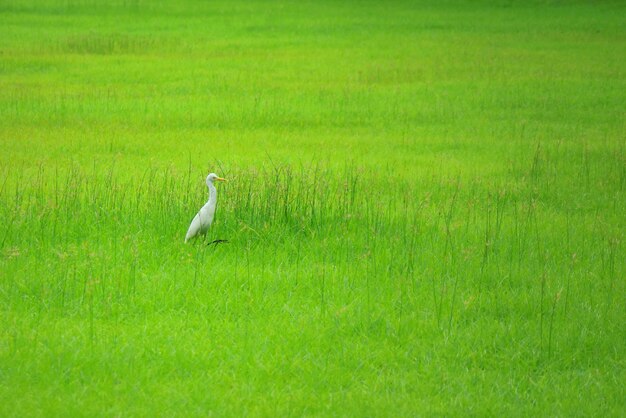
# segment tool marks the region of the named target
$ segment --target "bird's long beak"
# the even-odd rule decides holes
[[[227,181],[226,179],[219,177],[218,177],[214,180],[223,181],[225,181],[223,182]]]

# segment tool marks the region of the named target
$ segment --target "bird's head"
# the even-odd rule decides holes
[[[208,186],[214,183],[214,181],[226,181],[225,179],[220,177],[216,174],[215,173],[211,173],[207,176],[206,181],[207,186]]]

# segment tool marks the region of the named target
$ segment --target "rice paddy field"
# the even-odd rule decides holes
[[[0,0],[0,417],[182,416],[626,416],[626,110],[626,4],[620,1],[184,1]],[[218,213],[206,240],[227,239],[227,244],[183,243],[190,220],[207,199],[206,176],[211,171],[229,180],[218,185]]]

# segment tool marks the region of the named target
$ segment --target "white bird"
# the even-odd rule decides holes
[[[226,181],[225,179],[218,176],[214,173],[212,173],[207,176],[206,181],[209,191],[209,198],[207,202],[194,217],[189,227],[185,237],[185,243],[197,236],[206,234],[213,221],[216,208],[217,198],[217,194],[214,182],[215,180],[220,181]]]

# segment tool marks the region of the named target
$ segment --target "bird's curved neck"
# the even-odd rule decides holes
[[[217,193],[215,186],[211,183],[210,182],[208,186],[209,192],[209,196],[208,203],[213,203],[213,205],[216,201],[217,195],[216,197]]]

